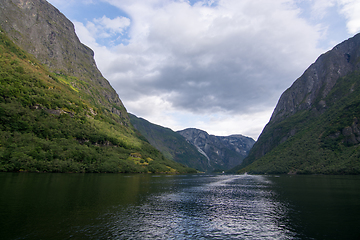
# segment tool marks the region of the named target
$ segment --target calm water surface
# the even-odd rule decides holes
[[[0,239],[360,239],[360,176],[261,176],[239,175],[159,175],[85,174],[56,174],[0,173]]]

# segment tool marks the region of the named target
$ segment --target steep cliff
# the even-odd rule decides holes
[[[269,122],[264,129],[249,155],[237,169],[262,173],[266,172],[283,173],[358,173],[360,169],[357,156],[359,150],[357,125],[360,118],[359,104],[360,66],[360,33],[341,43],[326,53],[321,55],[290,88],[285,91],[280,98]]]
[[[166,173],[197,172],[166,158],[135,130],[131,124],[127,113],[118,96],[106,79],[102,77],[95,64],[92,50],[81,44],[76,36],[72,23],[50,4],[43,0],[9,0],[0,2],[0,171],[59,172],[159,172]]]
[[[360,33],[352,38],[336,46],[330,51],[322,55],[304,72],[302,76],[293,83],[293,85],[282,94],[274,111],[270,120],[270,123],[278,122],[302,110],[310,109],[316,105],[320,108],[326,108],[326,103],[325,98],[326,98],[336,83],[338,79],[345,76],[354,71],[360,70],[359,57],[360,59],[360,51],[359,47],[360,41]]]
[[[8,0],[0,2],[0,26],[14,42],[27,52],[33,55],[43,64],[47,65],[50,70],[62,77],[75,88],[80,89],[87,93],[90,101],[101,109],[103,108],[121,117],[122,121],[126,124],[129,122],[126,110],[123,105],[117,94],[106,79],[102,75],[98,69],[93,58],[94,54],[92,50],[81,43],[75,33],[74,26],[62,13],[45,0]]]
[[[226,170],[231,168],[241,163],[243,159],[247,156],[255,141],[251,138],[240,135],[222,136],[218,136],[210,135],[205,131],[193,128],[182,130],[177,132],[186,138],[185,139],[198,148],[201,153],[208,159],[208,163],[213,169],[217,169]]]

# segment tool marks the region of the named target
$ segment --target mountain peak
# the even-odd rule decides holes
[[[358,119],[359,119],[360,93],[360,33],[339,44],[329,51],[321,55],[281,96],[269,122],[263,130],[256,143],[243,163],[236,169],[259,173],[322,173],[341,174],[345,173],[358,174],[360,170],[356,153],[360,138]]]
[[[0,149],[0,171],[59,172],[106,172],[167,173],[196,172],[196,169],[190,169],[166,158],[140,135],[131,124],[126,110],[115,91],[97,69],[93,56],[93,51],[81,43],[75,33],[73,24],[55,8],[45,0],[5,0],[0,3]]]
[[[271,117],[270,122],[277,122],[282,120],[286,117],[294,114],[300,110],[309,109],[316,104],[322,106],[326,106],[324,99],[332,89],[338,79],[353,71],[360,70],[360,63],[358,60],[360,56],[360,34],[358,34],[353,37],[339,44],[329,51],[323,54],[304,72],[302,76],[295,81],[281,96],[275,109]]]
[[[76,88],[80,88],[86,91],[89,95],[93,97],[92,101],[124,119],[124,123],[129,122],[127,113],[118,95],[105,78],[101,74],[96,65],[94,58],[94,52],[89,48],[80,42],[75,32],[73,23],[66,18],[61,12],[45,0],[8,0],[1,3],[0,12],[0,25],[14,42],[28,53],[30,53],[42,63],[46,65],[51,71],[64,76],[74,76],[70,83]]]
[[[241,163],[243,159],[247,156],[255,141],[251,138],[240,135],[240,134],[228,136],[218,136],[210,135],[205,131],[199,129],[193,128],[189,128],[177,132],[182,135],[186,140],[195,146],[208,158],[210,165],[214,167],[214,168],[226,170],[231,168]]]

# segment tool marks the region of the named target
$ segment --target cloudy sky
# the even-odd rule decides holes
[[[48,0],[74,23],[77,34],[82,42],[94,50],[98,67],[118,93],[128,111],[152,122],[176,130],[192,127],[204,130],[211,134],[220,135],[242,134],[256,139],[268,121],[282,92],[290,86],[321,53],[329,50],[337,44],[360,32],[360,0],[354,0],[113,0]]]

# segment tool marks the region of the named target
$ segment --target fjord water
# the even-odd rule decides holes
[[[360,239],[360,176],[286,176],[216,175],[160,175],[142,174],[134,175],[112,174],[43,174],[21,173],[0,173],[0,239]]]

